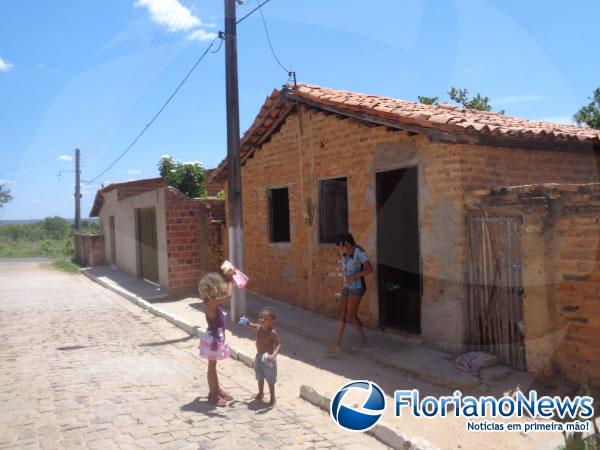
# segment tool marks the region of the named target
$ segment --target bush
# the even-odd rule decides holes
[[[163,156],[159,162],[158,166],[160,175],[168,185],[176,188],[186,195],[193,198],[200,197],[205,195],[204,186],[204,182],[206,171],[202,166],[200,162],[192,162],[182,163],[176,162],[169,156]]]

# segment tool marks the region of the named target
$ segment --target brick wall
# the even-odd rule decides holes
[[[223,200],[191,199],[172,187],[168,187],[165,191],[165,206],[167,242],[168,288],[170,295],[176,295],[194,292],[202,275],[210,270],[214,270],[219,266],[215,263],[222,253],[222,239],[219,228],[223,226],[221,221],[224,214]]]
[[[375,171],[417,165],[419,178],[419,211],[422,270],[423,274],[422,327],[424,337],[443,346],[462,345],[465,335],[465,278],[466,238],[464,222],[464,196],[467,191],[500,185],[554,181],[587,182],[597,178],[597,164],[593,155],[432,143],[420,135],[410,136],[406,133],[308,109],[302,107],[301,121],[298,114],[289,115],[280,128],[242,168],[246,269],[251,278],[250,289],[332,317],[337,309],[333,295],[340,289],[338,258],[334,246],[318,243],[318,217],[309,224],[306,219],[307,202],[317,205],[317,180],[334,177],[348,177],[350,231],[376,262],[376,216]],[[276,187],[289,187],[291,243],[287,244],[269,244],[267,189]],[[367,278],[369,289],[360,306],[360,315],[368,326],[378,326],[377,276]]]
[[[225,181],[222,179],[214,176],[214,169],[208,169],[206,173],[204,184],[205,189],[208,196],[217,196],[220,192],[224,190]]]
[[[577,185],[563,184],[525,186],[493,191],[482,191],[474,194],[468,202],[472,205],[479,204],[482,208],[491,207],[496,214],[507,213],[520,215],[524,220],[524,228],[522,236],[525,338],[529,370],[554,375],[561,373],[576,383],[589,381],[596,386],[600,385],[600,183]]]
[[[93,267],[105,264],[105,251],[104,234],[88,234],[74,233],[75,247],[75,261],[80,265],[84,267]]]
[[[579,192],[567,193],[561,201],[569,203],[564,205],[554,227],[554,234],[556,241],[556,278],[559,285],[560,311],[560,325],[563,335],[558,351],[558,365],[570,379],[579,382],[587,378],[596,386],[600,386],[600,198],[600,186],[596,185],[592,188],[582,188]]]

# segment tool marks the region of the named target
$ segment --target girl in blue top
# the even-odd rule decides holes
[[[337,318],[338,322],[336,336],[336,342],[330,351],[339,352],[345,326],[346,318],[354,325],[358,333],[360,342],[359,349],[364,346],[366,339],[361,322],[357,315],[360,302],[366,291],[366,286],[364,281],[364,277],[373,272],[372,266],[364,249],[356,244],[352,234],[343,234],[338,239],[336,243],[339,251],[343,259],[343,267],[344,277],[343,288],[340,294],[340,300]]]

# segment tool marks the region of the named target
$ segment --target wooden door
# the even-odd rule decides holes
[[[138,209],[138,231],[140,267],[140,274],[141,278],[158,283],[159,279],[158,272],[157,231],[156,233],[156,214],[154,208],[146,208],[144,209]]]
[[[477,349],[488,351],[496,355],[501,363],[509,365],[520,370],[526,370],[526,364],[523,331],[523,320],[521,239],[522,219],[517,217],[477,217],[468,217],[469,255],[469,306],[470,344]]]
[[[117,260],[116,259],[116,247],[115,224],[115,217],[113,216],[109,216],[109,231],[110,237],[109,235],[110,243],[110,258],[111,264],[116,265]]]

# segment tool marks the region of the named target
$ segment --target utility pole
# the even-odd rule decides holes
[[[238,86],[236,16],[236,0],[225,0],[225,30],[226,88],[227,124],[227,156],[228,178],[228,193],[229,215],[228,219],[229,257],[234,266],[243,271],[244,266],[243,247],[242,193],[240,159],[240,136]],[[246,294],[244,289],[239,289],[234,286],[231,308],[233,320],[237,322],[246,312]]]
[[[81,198],[80,187],[80,151],[77,147],[75,150],[75,195],[74,193],[75,201],[75,216],[74,227],[75,231],[80,231],[80,202]]]

